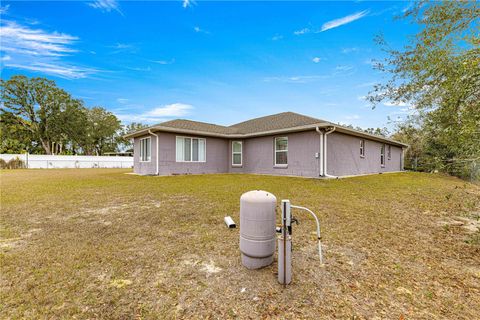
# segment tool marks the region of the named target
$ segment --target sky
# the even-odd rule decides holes
[[[257,117],[285,111],[291,111],[338,123],[364,127],[390,127],[411,112],[408,105],[397,105],[387,102],[373,109],[364,98],[377,82],[385,81],[385,75],[372,68],[372,62],[386,57],[373,39],[381,33],[392,48],[402,48],[417,30],[417,26],[395,18],[410,6],[409,2],[347,1],[267,2],[197,1],[122,1],[108,0],[86,1],[1,1],[0,43],[1,78],[6,79],[18,74],[34,77],[47,77],[90,107],[102,105],[125,123],[138,122],[149,124],[180,118],[229,125]]]

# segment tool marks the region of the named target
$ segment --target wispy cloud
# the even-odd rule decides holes
[[[70,35],[56,32],[51,33],[38,29],[33,29],[29,27],[20,25],[12,21],[4,21],[0,27],[2,38],[2,45],[1,50],[7,52],[11,52],[36,56],[61,56],[77,51],[68,46],[72,44],[79,38]]]
[[[321,28],[321,32],[323,32],[352,22],[362,18],[366,16],[369,12],[368,10],[363,10],[365,11],[358,12],[341,18],[329,21],[323,24]]]
[[[311,60],[315,63],[319,63],[321,60],[321,58],[319,57],[315,57]]]
[[[116,43],[115,45],[107,46],[110,48],[114,49],[111,53],[110,51],[111,54],[126,53],[135,53],[139,50],[138,49],[135,45],[131,44],[123,43]]]
[[[361,50],[357,47],[350,47],[346,48],[343,48],[341,52],[344,54],[346,54],[360,51]]]
[[[38,62],[32,62],[34,63],[26,64],[6,63],[5,66],[12,68],[39,72],[67,79],[76,79],[85,78],[93,74],[98,72],[98,70],[71,65],[42,63]]]
[[[355,68],[353,66],[347,65],[340,65],[335,67],[335,71],[336,71],[339,72],[337,71],[344,72],[351,71]]]
[[[193,7],[191,6],[196,5],[196,1],[194,0],[183,0],[182,3],[182,7],[184,8]]]
[[[282,76],[270,77],[266,77],[262,80],[265,82],[276,82],[295,83],[308,83],[320,80],[320,79],[324,79],[330,77],[327,75],[302,75],[298,76]]]
[[[120,10],[118,2],[115,0],[96,0],[89,2],[88,5],[93,8],[98,9],[104,12],[107,12],[116,11],[122,15],[123,15],[122,11]]]
[[[151,62],[162,65],[169,65],[174,63],[175,61],[175,59],[171,58],[173,59],[167,60],[150,60]]]
[[[310,32],[310,28],[304,28],[293,32],[295,36],[296,35],[300,35],[305,34]]]
[[[156,123],[168,120],[168,118],[181,117],[188,115],[194,107],[190,104],[178,103],[174,103],[172,104],[160,106],[139,114],[127,114],[117,113],[118,118],[123,121],[133,122],[152,123]]]
[[[211,34],[210,33],[210,32],[199,27],[200,26],[196,26],[192,29],[197,33]]]
[[[124,104],[128,102],[130,100],[126,98],[117,98],[117,102],[121,104]]]
[[[272,41],[277,41],[283,39],[283,36],[281,35],[276,34],[276,36],[275,34],[272,38]]]
[[[0,14],[6,14],[8,12],[10,5],[5,5],[7,6],[0,6]]]
[[[72,47],[78,39],[78,37],[63,33],[56,32],[51,32],[25,25],[20,24],[14,21],[3,20],[0,25],[0,33],[2,36],[2,43],[0,50],[5,55],[2,60],[5,67],[39,72],[68,79],[73,79],[84,78],[99,71],[92,68],[84,67],[64,62],[63,58],[70,56],[78,51]]]

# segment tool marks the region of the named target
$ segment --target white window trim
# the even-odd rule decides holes
[[[179,161],[176,159],[176,162],[179,163],[206,163],[207,161],[207,145],[206,138],[195,137],[187,136],[176,136],[175,141],[175,158],[176,158],[177,150],[177,142],[176,144],[177,138],[185,138],[202,140],[204,141],[205,149],[205,160],[201,161],[194,161],[192,160],[188,161],[182,160],[184,161]],[[193,142],[191,142],[190,147],[190,158],[193,159]]]
[[[279,137],[275,137],[274,142],[274,167],[280,168],[284,168],[288,167],[288,137],[286,136],[281,136]],[[276,162],[277,158],[276,156],[277,152],[286,152],[287,154],[287,163],[285,164],[277,164]],[[276,143],[277,139],[287,139],[287,149],[285,150],[277,150],[277,145]]]
[[[381,167],[385,167],[385,155],[386,157],[385,152],[385,144],[382,144],[381,148],[380,149],[380,157]],[[383,162],[382,160],[383,158]]]
[[[243,141],[240,141],[236,140],[231,142],[232,156],[231,165],[235,167],[239,167],[243,166]],[[237,142],[240,143],[241,151],[239,152],[235,152],[233,148],[233,144]],[[240,154],[240,164],[235,164],[234,161],[234,155],[236,154]]]
[[[147,138],[142,138],[138,141],[140,141],[139,145],[140,147],[140,158],[139,162],[145,163],[146,162],[151,162],[151,152],[152,154],[151,145],[151,137],[145,137]],[[149,141],[149,147],[150,153],[147,159],[148,160],[142,160],[143,158],[142,145],[142,141],[148,139]]]
[[[365,158],[365,146],[366,144],[365,139],[360,139],[360,156],[361,158]]]

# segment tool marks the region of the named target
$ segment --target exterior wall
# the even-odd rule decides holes
[[[320,159],[315,155],[320,152],[320,136],[315,130],[279,135],[288,137],[288,167],[274,167],[274,140],[276,136],[269,136],[238,140],[243,142],[242,166],[232,166],[232,140],[219,138],[196,136],[191,137],[206,138],[206,162],[176,162],[176,136],[189,136],[189,135],[160,132],[156,132],[159,136],[159,175],[186,174],[222,173],[250,173],[312,177],[318,177],[320,171],[319,167]],[[327,171],[329,175],[340,176],[397,171],[403,170],[402,165],[402,148],[391,145],[391,157],[389,160],[387,146],[385,152],[385,168],[380,165],[380,150],[382,143],[365,139],[365,158],[360,157],[359,148],[361,138],[333,131],[327,138]],[[147,136],[134,138],[134,172],[140,174],[156,174],[156,137],[151,135],[151,162],[139,162],[139,140]]]
[[[381,166],[380,156],[382,143],[365,139],[365,157],[360,157],[360,142],[361,138],[337,132],[334,132],[328,135],[327,142],[327,172],[329,175],[340,176],[364,174],[397,171],[403,170],[401,162],[402,152],[402,148],[391,145],[391,159],[388,158],[388,144],[385,144],[385,167]]]
[[[319,158],[316,158],[315,153],[319,153],[319,135],[314,131],[306,131],[304,132],[292,133],[275,136],[269,136],[253,138],[243,140],[243,164],[241,168],[232,166],[231,142],[229,142],[228,153],[228,160],[229,172],[269,174],[278,175],[289,175],[311,177],[319,177]],[[288,167],[274,167],[274,141],[275,137],[282,137],[284,136],[288,137]]]
[[[218,138],[169,133],[163,132],[156,132],[159,137],[159,175],[187,174],[224,173],[228,172],[228,140]],[[176,136],[206,138],[206,162],[176,162]],[[134,143],[134,172],[140,174],[156,174],[156,159],[157,155],[156,148],[156,136],[151,136],[151,162],[139,162],[140,150],[140,139],[149,135],[135,138]]]
[[[152,135],[147,135],[143,136],[134,138],[134,173],[145,175],[152,175],[156,174],[156,154],[157,156],[156,147],[156,137]],[[140,140],[147,137],[151,137],[151,158],[149,162],[140,162]]]

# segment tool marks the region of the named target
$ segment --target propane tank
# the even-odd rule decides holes
[[[276,246],[275,242],[276,234],[275,221],[276,217],[275,213],[276,201],[276,197],[272,194],[265,191],[258,190],[245,193],[240,197],[240,247],[242,264],[249,269],[258,269],[270,265],[273,261]]]

